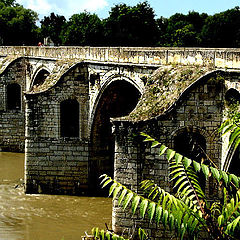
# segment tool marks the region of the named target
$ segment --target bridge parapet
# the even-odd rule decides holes
[[[65,58],[74,59],[83,59],[87,61],[93,61],[134,64],[153,65],[178,64],[191,65],[201,65],[206,66],[210,65],[217,68],[233,68],[240,69],[240,49],[238,48],[195,48],[167,48],[157,47],[153,48],[147,47],[76,47],[72,46],[56,47],[20,46],[0,46],[0,56],[16,55],[20,56],[33,57],[48,58],[61,59]]]

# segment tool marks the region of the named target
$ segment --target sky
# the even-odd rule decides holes
[[[30,8],[39,14],[39,21],[45,16],[49,16],[52,11],[56,14],[65,16],[67,19],[74,14],[82,12],[85,10],[91,13],[95,13],[101,18],[107,18],[112,7],[117,4],[121,3],[125,3],[128,5],[133,6],[142,1],[143,0],[16,0],[16,2],[22,5],[26,8]],[[236,6],[240,6],[240,0],[148,0],[149,4],[154,10],[157,18],[162,16],[167,18],[176,13],[182,13],[186,14],[190,11],[195,11],[201,13],[205,12],[210,15],[223,11],[230,9]]]

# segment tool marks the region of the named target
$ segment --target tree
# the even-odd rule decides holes
[[[50,37],[56,46],[57,45],[61,44],[62,40],[61,41],[60,35],[66,22],[66,20],[64,16],[56,15],[53,13],[51,13],[50,16],[46,17],[46,15],[43,20],[40,21],[41,25],[41,34],[43,38]]]
[[[155,16],[154,11],[148,3],[145,1],[132,7],[125,4],[119,4],[114,6],[109,13],[109,17],[104,21],[105,32],[105,36],[107,43],[112,46],[155,46],[157,42],[158,32],[158,28],[156,20],[154,18]]]
[[[29,9],[26,9],[22,6],[18,4],[14,4],[14,1],[5,1],[0,3],[0,37],[2,41],[2,44],[7,45],[24,45],[22,44],[29,45],[33,44],[35,45],[37,37],[38,29],[36,25],[36,22],[38,18],[37,13]]]
[[[102,23],[98,16],[95,14],[91,14],[87,12],[83,12],[83,13],[73,15],[66,24],[61,34],[61,37],[63,44],[70,45],[88,45],[92,46],[101,45],[103,42],[103,32]]]
[[[196,12],[192,11],[191,11],[186,15],[178,13],[177,13],[171,16],[167,21],[167,25],[164,35],[165,33],[165,44],[163,44],[167,46],[188,47],[193,47],[200,46],[201,41],[200,40],[200,36],[207,14],[200,14]]]
[[[196,239],[204,232],[208,235],[208,239],[238,239],[240,232],[240,178],[233,174],[228,173],[219,169],[211,160],[208,165],[185,157],[157,141],[146,134],[142,133],[145,142],[151,142],[151,147],[159,147],[160,156],[165,154],[169,164],[169,175],[175,189],[175,194],[166,191],[150,180],[146,180],[141,183],[141,188],[145,194],[144,196],[137,194],[106,175],[101,176],[103,179],[101,183],[103,187],[109,186],[109,195],[113,195],[113,199],[118,198],[118,203],[125,209],[131,205],[131,209],[134,215],[139,207],[141,218],[148,218],[151,223],[162,223],[164,227],[175,233],[180,238],[188,237],[190,239]],[[222,134],[230,133],[230,143],[238,145],[240,141],[240,113],[237,113],[232,119],[225,121],[221,128]],[[201,173],[205,176],[206,180],[211,176],[217,183],[222,197],[216,200],[208,200],[204,192],[201,187],[199,173]],[[103,239],[123,239],[123,238],[109,231],[105,232],[96,228],[92,230],[96,238]],[[140,240],[145,237],[144,231],[140,230]]]
[[[207,18],[201,32],[202,46],[207,47],[239,47],[240,45],[239,36],[240,38],[240,11],[238,6],[234,8],[214,15]]]

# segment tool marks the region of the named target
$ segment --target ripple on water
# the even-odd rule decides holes
[[[90,232],[91,228],[95,226],[105,228],[104,224],[107,223],[111,227],[111,199],[107,198],[84,197],[49,195],[25,195],[22,187],[14,188],[18,185],[21,186],[21,179],[23,178],[24,154],[8,153],[0,153],[0,240],[41,240],[45,239],[50,240],[61,240],[64,236],[64,240],[76,240],[81,238],[85,231]]]

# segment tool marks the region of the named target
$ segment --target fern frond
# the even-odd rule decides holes
[[[230,187],[232,185],[236,187],[238,189],[240,185],[240,178],[239,178],[232,174],[222,171],[219,177],[220,170],[218,169],[214,166],[209,166],[203,163],[199,163],[194,160],[193,160],[179,156],[181,155],[163,144],[159,143],[160,155],[166,154],[166,157],[170,163],[173,162],[177,163],[177,167],[181,162],[188,170],[188,167],[193,166],[195,171],[203,173],[206,179],[208,179],[209,175],[212,174],[212,175],[218,182],[222,180],[226,185],[226,187]],[[148,141],[155,141],[153,142],[157,141],[153,138],[147,137]],[[147,134],[143,134],[144,137],[148,136]],[[239,137],[239,144],[240,142],[240,135]],[[240,113],[239,115],[239,120],[240,118]]]
[[[100,228],[93,228],[92,231],[92,233],[94,237],[94,239],[105,240],[128,240],[128,239],[118,235],[110,231],[100,230],[98,229]]]
[[[108,177],[108,179],[104,176],[105,181],[101,184],[109,187],[110,195],[114,193],[118,188],[119,193],[119,197],[118,201],[120,206],[121,202],[125,210],[132,201],[131,208],[134,215],[138,207],[141,218],[147,217],[151,222],[162,223],[165,227],[169,227],[171,229],[175,229],[179,236],[186,232],[191,235],[195,234],[199,231],[200,227],[199,225],[196,225],[194,234],[191,226],[187,224],[192,223],[193,219],[198,219],[199,217],[198,213],[195,209],[190,209],[186,204],[169,193],[158,187],[151,181],[147,180],[143,181],[141,185],[146,191],[152,192],[151,195],[158,195],[158,201],[156,202],[138,195],[124,186],[120,188],[121,184],[114,180]],[[184,220],[185,222],[183,225],[183,218],[179,218],[180,215],[185,216]],[[178,216],[174,215],[177,210],[179,212]]]

